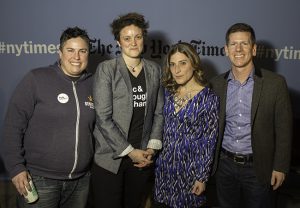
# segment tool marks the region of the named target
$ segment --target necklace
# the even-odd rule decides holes
[[[191,99],[191,92],[187,92],[189,93],[186,93],[186,95],[182,97],[179,97],[176,93],[174,96],[174,105],[176,110],[177,110],[183,107],[186,102]]]
[[[135,69],[137,67],[141,64],[141,58],[136,66],[134,66],[134,67],[126,64],[126,65],[132,72],[136,72]]]

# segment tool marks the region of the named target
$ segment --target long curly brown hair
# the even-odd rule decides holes
[[[163,86],[172,93],[174,94],[180,85],[176,83],[177,82],[173,79],[172,74],[170,70],[170,60],[171,56],[177,52],[182,53],[189,58],[189,59],[194,70],[194,77],[197,82],[204,87],[207,83],[207,81],[204,77],[204,73],[201,66],[200,58],[195,49],[191,44],[185,42],[181,42],[172,46],[167,55],[165,61],[163,68],[162,83]]]

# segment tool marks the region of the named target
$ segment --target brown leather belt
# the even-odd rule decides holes
[[[222,152],[229,158],[233,160],[235,163],[243,165],[247,163],[253,162],[253,156],[252,154],[244,155],[240,154],[236,154],[226,150],[227,149],[222,148]]]

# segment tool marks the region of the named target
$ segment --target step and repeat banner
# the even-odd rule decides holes
[[[1,1],[0,24],[0,65],[1,69],[0,86],[0,141],[2,136],[2,129],[3,121],[10,97],[14,89],[25,73],[34,68],[54,63],[58,59],[59,38],[63,30],[69,27],[78,26],[87,30],[91,40],[91,52],[89,70],[94,71],[99,62],[119,55],[120,51],[111,33],[109,24],[119,15],[131,12],[142,13],[150,24],[149,33],[146,43],[144,56],[162,64],[165,55],[172,44],[182,41],[193,43],[200,57],[208,78],[212,77],[228,70],[230,65],[224,52],[225,36],[226,31],[233,23],[242,22],[250,24],[256,31],[258,45],[256,62],[268,69],[282,75],[286,78],[291,95],[295,119],[300,120],[300,86],[299,82],[300,72],[300,29],[299,25],[300,15],[300,2],[290,0],[284,1],[280,0],[264,1],[258,0],[248,1],[228,0],[224,1],[212,0],[121,0],[57,0],[45,1],[27,0],[21,1],[11,0],[9,1]]]

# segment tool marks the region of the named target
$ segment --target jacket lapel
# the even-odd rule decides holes
[[[227,86],[228,84],[227,79],[229,75],[230,71],[226,72],[228,73],[225,73],[223,81],[219,87],[219,93],[218,93],[220,97],[220,104],[221,102],[220,108],[220,112],[219,116],[220,122],[219,132],[223,138],[223,134],[225,126],[226,107],[227,91]]]
[[[128,70],[124,60],[122,57],[123,56],[121,56],[116,59],[117,64],[116,62],[116,64],[117,70],[120,71],[121,74],[124,80],[127,87],[128,93],[132,99],[132,87],[130,79],[128,72]]]
[[[254,122],[257,110],[261,95],[263,83],[263,78],[260,69],[255,69],[254,84],[252,100],[251,115],[251,126],[253,126],[253,122]]]
[[[143,58],[143,63],[145,78],[146,83],[147,99],[147,103],[145,107],[145,116],[147,112],[147,106],[148,108],[149,104],[151,101],[152,100],[150,96],[152,95],[152,91],[150,91],[154,88],[153,87],[152,85],[153,81],[157,81],[155,80],[153,80],[153,69],[151,65],[147,63],[148,62],[144,59]]]

